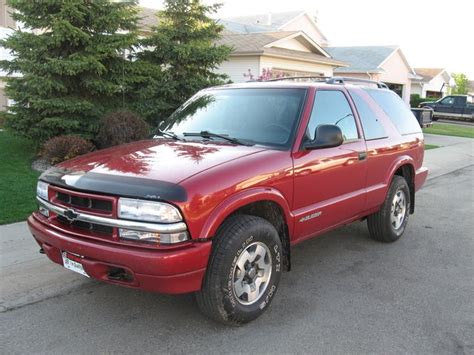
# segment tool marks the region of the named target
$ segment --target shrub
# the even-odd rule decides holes
[[[97,138],[98,145],[103,148],[126,143],[146,138],[149,133],[149,126],[144,120],[132,112],[124,110],[121,110],[112,112],[104,116],[102,120]]]
[[[73,135],[64,135],[51,138],[43,144],[40,155],[45,159],[52,164],[56,164],[63,161],[91,152],[95,149],[94,145],[90,142],[79,136]]]
[[[418,106],[421,102],[433,102],[438,100],[440,98],[430,97],[423,98],[418,94],[411,94],[410,97],[410,106],[413,108],[417,108]]]

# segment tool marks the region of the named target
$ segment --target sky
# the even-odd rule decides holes
[[[219,0],[223,5],[217,16],[224,17],[287,11],[304,10],[317,18],[318,26],[328,39],[331,46],[346,45],[399,45],[412,67],[428,67],[445,68],[450,72],[463,72],[474,81],[474,0],[452,0],[448,1],[432,0],[325,0]],[[139,0],[142,7],[162,8],[162,0]],[[209,4],[215,3],[215,0],[206,0],[202,2]]]

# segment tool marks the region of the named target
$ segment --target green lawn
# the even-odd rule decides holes
[[[425,150],[435,149],[441,147],[437,145],[425,144]]]
[[[474,138],[474,127],[469,127],[460,125],[448,124],[438,123],[434,123],[433,126],[423,129],[424,134],[425,133],[443,135],[463,137]]]
[[[9,132],[1,131],[0,134],[0,224],[12,223],[26,219],[30,213],[36,209],[35,195],[36,183],[39,174],[31,169],[31,163],[34,158],[35,154],[34,144],[29,140],[15,136]]]

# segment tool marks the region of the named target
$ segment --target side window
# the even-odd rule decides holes
[[[318,90],[316,94],[312,112],[306,134],[309,139],[314,139],[316,127],[323,124],[330,124],[339,126],[341,129],[343,134],[344,140],[351,140],[359,138],[357,129],[351,108],[344,94],[340,91]]]
[[[440,102],[441,104],[446,105],[453,105],[454,101],[454,98],[450,96],[448,97],[447,97]]]
[[[405,103],[398,95],[391,91],[387,90],[364,89],[388,116],[399,132],[402,135],[422,132],[420,126],[414,115]]]
[[[365,139],[368,140],[372,140],[379,139],[388,137],[385,130],[378,118],[377,115],[370,106],[368,102],[354,90],[350,90],[350,94],[353,100],[359,115],[362,125],[364,131]]]

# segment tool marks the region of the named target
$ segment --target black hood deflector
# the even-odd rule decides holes
[[[39,180],[58,186],[83,192],[88,192],[134,198],[158,201],[169,201],[184,202],[188,199],[186,191],[182,186],[169,182],[129,176],[124,176],[87,172],[70,171],[62,168],[54,167],[41,174]]]

